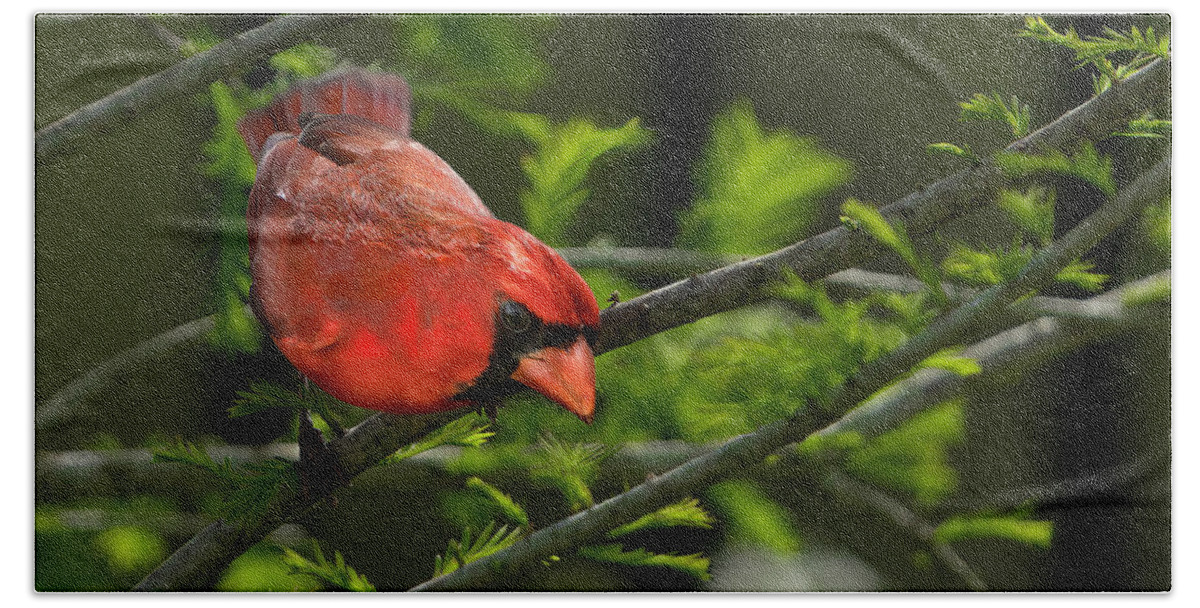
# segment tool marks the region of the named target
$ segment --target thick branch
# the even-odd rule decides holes
[[[853,378],[833,390],[822,403],[805,404],[791,417],[735,439],[715,451],[692,460],[615,497],[539,531],[511,547],[413,588],[422,591],[496,588],[516,571],[546,556],[557,554],[690,494],[714,480],[738,474],[789,443],[799,441],[836,421],[857,403],[941,348],[953,345],[986,318],[1024,294],[1048,282],[1062,268],[1142,208],[1161,199],[1169,189],[1169,158],[1162,160],[1138,180],[1036,256],[1016,278],[985,291],[938,320],[893,351],[863,367]]]
[[[263,55],[285,49],[310,38],[314,33],[344,21],[350,17],[337,15],[292,15],[279,18],[261,27],[238,35],[163,71],[147,77],[85,107],[35,132],[35,154],[38,159],[56,152],[65,145],[120,120],[127,120],[144,109],[177,97],[190,94],[221,78],[235,68]]]

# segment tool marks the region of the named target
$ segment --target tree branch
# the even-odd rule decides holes
[[[331,27],[351,17],[342,15],[291,15],[281,17],[263,26],[238,35],[158,73],[154,74],[84,107],[35,132],[35,157],[39,158],[57,152],[72,141],[93,133],[114,122],[129,118],[146,108],[195,91],[222,77],[235,68],[263,55],[285,49],[310,38],[314,32]]]
[[[835,422],[857,403],[941,348],[953,345],[994,312],[1049,281],[1062,268],[1143,207],[1160,200],[1169,189],[1169,157],[1162,160],[1114,198],[1041,252],[1013,279],[989,289],[939,319],[894,350],[867,365],[845,383],[836,388],[819,403],[804,404],[790,418],[763,426],[754,432],[734,439],[712,452],[689,461],[622,494],[540,530],[507,549],[468,564],[455,571],[412,588],[416,591],[436,591],[495,588],[524,566],[550,555],[559,553],[692,493],[713,480],[738,474],[784,446],[804,438]]]

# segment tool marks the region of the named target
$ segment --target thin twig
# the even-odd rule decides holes
[[[831,391],[822,402],[803,405],[788,419],[767,425],[731,441],[715,451],[692,460],[604,502],[540,530],[508,548],[412,588],[417,591],[436,591],[496,588],[526,565],[570,549],[628,521],[678,500],[710,482],[746,470],[780,448],[829,426],[856,404],[938,350],[954,344],[994,312],[1050,280],[1062,268],[1142,208],[1161,199],[1169,189],[1170,157],[1162,160],[1114,198],[1041,252],[1013,279],[989,289],[934,322],[899,347],[862,368],[851,379]]]
[[[157,335],[126,350],[90,370],[74,380],[39,405],[35,412],[35,429],[47,428],[65,420],[67,416],[78,413],[77,403],[96,389],[106,384],[119,372],[135,364],[161,355],[181,345],[206,335],[212,331],[216,323],[216,315],[210,315],[184,324]]]
[[[147,108],[176,97],[187,95],[224,76],[234,69],[264,55],[287,48],[312,37],[314,33],[331,27],[350,18],[342,15],[292,15],[279,18],[263,26],[235,36],[204,52],[184,60],[161,72],[156,73],[84,107],[35,132],[35,156],[39,159],[58,151],[71,142],[120,120],[127,120]]]
[[[945,543],[936,541],[934,536],[936,528],[910,509],[900,501],[870,485],[859,481],[839,471],[833,470],[827,475],[824,481],[825,486],[845,498],[853,499],[861,502],[889,518],[894,524],[928,545],[931,551],[973,591],[987,591],[986,584],[951,546]]]

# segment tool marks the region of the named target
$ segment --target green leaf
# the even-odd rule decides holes
[[[186,464],[205,470],[224,480],[231,481],[236,477],[232,463],[228,458],[219,463],[213,460],[206,450],[191,442],[179,438],[174,443],[151,446],[152,462],[170,462]]]
[[[473,536],[470,528],[465,528],[461,539],[449,541],[445,554],[436,556],[433,576],[437,577],[454,571],[464,565],[500,551],[515,544],[522,536],[522,528],[516,528],[509,532],[507,525],[495,530],[495,522],[491,522],[477,535]]]
[[[1073,50],[1076,54],[1076,60],[1082,63],[1097,63],[1107,60],[1108,55],[1120,52],[1131,52],[1166,59],[1170,59],[1170,40],[1168,36],[1158,36],[1151,26],[1143,33],[1136,27],[1131,27],[1130,32],[1120,32],[1106,27],[1103,36],[1089,36],[1085,39],[1080,37],[1071,27],[1064,33],[1058,32],[1041,17],[1026,17],[1025,28],[1020,35],[1047,42]]]
[[[453,445],[465,447],[477,447],[487,442],[495,433],[487,430],[489,425],[481,422],[482,417],[478,413],[473,413],[450,422],[416,442],[399,450],[383,460],[381,464],[392,464],[437,447],[445,445]]]
[[[1138,306],[1155,303],[1169,302],[1171,297],[1171,281],[1169,277],[1164,277],[1135,287],[1129,286],[1122,297],[1122,304],[1128,306]]]
[[[846,182],[850,175],[850,163],[818,147],[814,140],[797,136],[785,130],[767,132],[760,127],[750,103],[744,100],[736,103],[714,119],[712,137],[694,174],[699,193],[694,205],[680,216],[681,230],[677,245],[716,252],[753,254],[771,251],[800,238],[812,217],[818,200]]]
[[[94,537],[94,542],[108,560],[109,567],[118,574],[147,573],[168,556],[168,546],[160,534],[139,526],[127,525],[120,525],[105,529]]]
[[[599,463],[611,454],[611,450],[604,445],[594,444],[569,443],[557,439],[551,435],[543,435],[539,440],[541,461],[531,469],[531,475],[536,479],[549,482],[560,490],[575,512],[594,505],[594,498],[588,486],[593,482],[598,471]]]
[[[788,512],[764,494],[753,483],[742,481],[724,481],[709,488],[708,495],[711,502],[721,515],[731,539],[756,545],[782,553],[794,553],[800,549],[801,541],[791,521]]]
[[[442,14],[438,15],[408,15],[395,21],[395,40],[398,53],[394,69],[405,74],[412,86],[418,107],[429,107],[428,101],[455,108],[464,103],[509,106],[526,101],[549,75],[549,67],[540,55],[537,37],[549,31],[556,21],[551,17],[535,16]]]
[[[934,541],[940,543],[950,543],[973,538],[1002,538],[1042,548],[1050,548],[1053,526],[1051,521],[1031,521],[1026,514],[1004,515],[984,515],[960,515],[954,516],[941,523],[934,532]]]
[[[568,224],[590,193],[583,185],[592,167],[599,158],[611,152],[641,147],[649,141],[649,132],[641,127],[636,117],[620,128],[602,128],[585,119],[572,119],[564,124],[551,124],[543,118],[517,113],[505,113],[510,119],[517,118],[523,120],[522,132],[528,142],[534,146],[533,153],[521,159],[521,167],[529,181],[529,187],[522,191],[520,198],[529,231],[551,246],[565,245]]]
[[[1078,153],[1068,156],[1057,149],[1043,154],[1028,154],[1017,152],[1003,151],[996,154],[994,158],[1001,170],[1010,177],[1023,177],[1043,173],[1054,173],[1076,177],[1084,180],[1111,197],[1116,193],[1116,185],[1112,173],[1112,162],[1110,158],[1099,154],[1091,142],[1085,142]]]
[[[1014,94],[1006,104],[999,93],[993,92],[990,96],[978,93],[970,100],[959,104],[961,109],[960,116],[960,121],[983,120],[994,120],[1006,123],[1015,137],[1019,138],[1029,134],[1031,125],[1031,116],[1029,106],[1021,104],[1019,100]]]
[[[1113,135],[1120,136],[1138,138],[1162,138],[1170,135],[1172,131],[1172,121],[1168,120],[1156,119],[1147,117],[1131,120],[1126,131],[1117,132]]]
[[[319,591],[322,586],[317,579],[304,575],[297,574],[281,559],[277,548],[267,543],[259,543],[232,562],[222,575],[215,587],[217,591],[248,592],[278,592]]]
[[[1094,265],[1090,262],[1083,260],[1073,260],[1055,275],[1056,281],[1073,284],[1083,289],[1093,292],[1097,292],[1101,290],[1108,279],[1108,275],[1092,272]]]
[[[1172,216],[1170,200],[1168,199],[1159,204],[1148,206],[1143,213],[1141,220],[1141,231],[1148,239],[1151,245],[1163,253],[1170,255],[1172,242]]]
[[[1015,245],[1007,248],[976,250],[959,243],[954,243],[943,262],[943,269],[949,277],[971,284],[981,286],[990,286],[1016,277],[1033,258],[1034,250],[1028,246]],[[1091,272],[1093,266],[1090,262],[1074,260],[1056,274],[1056,281],[1070,283],[1091,291],[1098,291],[1107,279],[1107,275]]]
[[[710,529],[715,521],[704,509],[699,506],[699,501],[694,498],[687,498],[679,502],[669,505],[609,532],[608,537],[614,538],[645,529],[680,526]]]
[[[931,260],[917,252],[902,225],[889,223],[877,209],[852,198],[843,203],[842,212],[855,221],[878,241],[891,249],[902,258],[925,284],[929,292],[941,305],[947,301],[941,285],[941,277]]]
[[[271,459],[260,462],[246,463],[236,468],[228,457],[218,463],[203,449],[188,441],[180,439],[171,444],[162,444],[151,447],[153,462],[173,462],[187,464],[210,472],[229,488],[218,509],[220,517],[254,520],[265,515],[275,496],[298,486],[298,475],[292,463],[279,459]]]
[[[473,476],[466,480],[466,487],[474,491],[488,500],[498,508],[502,515],[510,521],[523,527],[528,527],[529,523],[528,515],[523,508],[519,505],[508,495],[477,477]]]
[[[376,591],[375,587],[363,576],[357,573],[350,565],[346,564],[344,558],[340,552],[335,551],[333,564],[327,561],[315,539],[313,543],[314,557],[311,561],[292,550],[288,548],[283,548],[283,560],[291,569],[292,575],[301,575],[314,577],[343,590],[358,592],[367,592]]]
[[[709,559],[698,553],[689,555],[661,554],[652,553],[642,548],[626,551],[618,544],[607,544],[596,546],[583,546],[578,549],[578,554],[593,560],[629,566],[646,566],[665,567],[687,573],[701,580],[709,580]]]

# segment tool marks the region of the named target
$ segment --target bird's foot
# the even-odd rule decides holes
[[[314,426],[308,412],[300,412],[297,438],[300,451],[300,457],[298,465],[302,494],[307,500],[326,496],[348,481],[348,475],[333,451],[328,446],[321,434]]]

